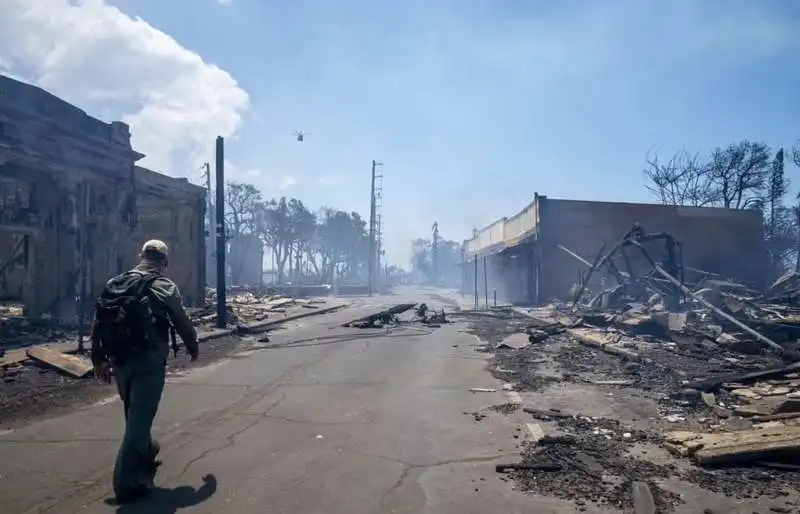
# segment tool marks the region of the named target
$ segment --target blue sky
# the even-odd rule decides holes
[[[800,2],[681,0],[545,1],[409,0],[403,2],[231,0],[228,6],[213,0],[111,0],[126,14],[139,17],[230,74],[249,95],[249,105],[227,152],[239,178],[255,182],[269,196],[294,195],[316,208],[322,204],[368,213],[370,160],[384,162],[384,215],[389,259],[407,265],[411,238],[427,235],[434,220],[439,222],[443,236],[459,240],[503,215],[512,215],[532,200],[534,192],[562,198],[650,202],[641,171],[648,151],[659,150],[666,155],[683,148],[699,152],[745,138],[787,147],[800,137],[800,34]],[[295,128],[309,133],[303,145],[292,140]]]

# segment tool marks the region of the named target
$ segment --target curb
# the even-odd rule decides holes
[[[279,319],[259,322],[252,325],[248,325],[246,331],[253,333],[257,333],[282,324],[286,322],[331,312],[348,307],[349,303],[338,305],[301,313]],[[237,334],[238,329],[218,329],[205,333],[198,336],[198,342],[202,342],[228,336]]]

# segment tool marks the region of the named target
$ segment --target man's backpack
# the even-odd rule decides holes
[[[155,345],[156,333],[152,306],[153,298],[150,294],[150,287],[159,274],[142,274],[135,272],[127,272],[111,279],[104,288],[95,305],[96,329],[104,352],[113,363],[122,364],[127,358]]]

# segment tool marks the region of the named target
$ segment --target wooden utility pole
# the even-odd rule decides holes
[[[438,222],[434,222],[432,226],[432,283],[431,285],[435,287],[438,286],[439,280],[438,252],[439,238],[439,229]]]
[[[372,161],[372,181],[369,193],[369,294],[371,297],[375,287],[375,279],[380,270],[378,253],[380,250],[378,238],[378,205],[381,195],[380,187],[376,184],[376,180],[383,176],[376,173],[377,167],[384,165],[374,159]]]
[[[476,253],[474,260],[474,307],[476,311],[479,307],[479,300],[478,277],[478,257]]]
[[[217,282],[216,286],[217,298],[217,328],[226,328],[227,315],[226,312],[226,238],[224,218],[224,192],[225,188],[224,175],[224,140],[222,136],[218,136],[216,140],[216,253],[216,262]]]
[[[488,284],[487,261],[487,257],[484,257],[483,260],[484,283],[484,287],[485,305],[487,311],[489,307],[488,292]]]

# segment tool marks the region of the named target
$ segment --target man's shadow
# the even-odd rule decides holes
[[[121,505],[116,510],[117,514],[175,514],[181,509],[197,505],[209,499],[217,491],[217,479],[212,473],[203,477],[203,485],[197,489],[189,485],[179,486],[172,489],[157,487],[147,496],[133,503]]]

